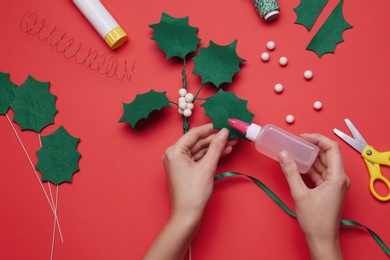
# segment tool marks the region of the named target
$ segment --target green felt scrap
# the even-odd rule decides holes
[[[19,124],[22,130],[32,130],[40,133],[42,129],[49,125],[54,123],[54,117],[58,111],[55,106],[56,96],[50,93],[49,90],[50,82],[41,82],[28,75],[27,79],[20,87],[13,89],[14,99],[10,105],[14,112],[14,116],[13,120]]]
[[[14,97],[13,91],[16,87],[16,84],[15,84],[10,81],[10,77],[8,73],[4,73],[0,72],[0,114],[1,114],[5,115],[10,107],[10,103],[13,101]]]
[[[237,41],[235,39],[233,42],[225,46],[218,45],[211,41],[209,47],[201,47],[200,52],[197,56],[193,58],[195,68],[194,69],[193,73],[201,76],[203,84],[209,82],[213,84],[218,88],[224,83],[231,83],[233,78],[234,74],[240,71],[240,64],[246,61],[237,55],[236,50]]]
[[[77,146],[80,140],[80,139],[72,136],[67,132],[65,128],[61,126],[56,131],[51,134],[46,136],[42,136],[42,148],[37,151],[38,161],[36,168],[42,173],[42,181],[49,181],[57,185],[64,182],[71,182],[73,174],[79,170],[78,162],[81,156],[81,155],[77,150]]]
[[[206,102],[201,105],[206,111],[206,116],[210,117],[213,123],[213,127],[219,129],[224,128],[228,128],[230,132],[229,138],[246,138],[243,134],[232,128],[228,123],[228,118],[236,118],[245,122],[250,123],[253,121],[254,114],[248,111],[247,106],[248,101],[239,98],[232,92],[226,92],[220,89],[217,94],[206,99]]]
[[[149,92],[142,94],[137,94],[133,102],[129,103],[130,104],[123,103],[124,113],[122,117],[119,122],[127,122],[134,128],[136,124],[139,120],[143,118],[147,118],[151,112],[156,110],[160,110],[164,107],[171,107],[168,99],[166,95],[166,91],[164,92],[157,92],[151,89]]]
[[[343,42],[342,33],[346,30],[353,27],[345,20],[342,10],[343,4],[343,0],[340,0],[339,4],[336,6],[325,22],[319,30],[315,35],[309,44],[306,49],[314,52],[320,57],[326,53],[334,53],[335,48],[338,43]]]
[[[327,0],[301,0],[300,4],[296,7],[294,9],[297,15],[297,18],[295,22],[296,24],[300,24],[306,27],[308,31],[310,31],[315,22],[327,3],[329,1]]]
[[[149,26],[154,30],[154,34],[151,39],[155,40],[158,44],[158,48],[164,51],[167,59],[174,57],[178,57],[184,60],[187,54],[194,52],[198,50],[198,44],[200,40],[196,35],[199,28],[190,26],[188,22],[188,16],[181,18],[175,18],[163,12],[159,23],[150,25]]]

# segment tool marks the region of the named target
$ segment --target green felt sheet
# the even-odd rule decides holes
[[[342,35],[345,30],[352,28],[352,27],[345,19],[342,10],[344,1],[340,0],[339,4],[335,7],[325,22],[319,30],[315,35],[307,47],[307,51],[308,50],[314,51],[319,57],[326,53],[334,53],[337,44],[344,41]]]
[[[300,4],[293,10],[297,13],[297,18],[295,22],[296,24],[300,24],[306,27],[308,31],[310,31],[315,22],[327,3],[329,1],[327,0],[301,0]]]

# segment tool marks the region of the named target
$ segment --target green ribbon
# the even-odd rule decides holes
[[[296,215],[281,199],[277,197],[277,195],[270,190],[267,186],[257,179],[251,176],[244,174],[236,172],[225,172],[215,176],[214,179],[216,181],[225,178],[235,176],[243,176],[249,178],[253,182],[267,194],[281,209],[291,216],[296,219]],[[348,226],[362,227],[368,231],[372,237],[386,254],[390,257],[390,250],[378,235],[373,231],[367,227],[355,221],[351,220],[341,220],[341,225]]]

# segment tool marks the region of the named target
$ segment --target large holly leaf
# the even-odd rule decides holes
[[[342,33],[346,30],[352,28],[350,24],[346,22],[342,10],[343,4],[343,0],[340,0],[339,4],[336,6],[325,22],[319,30],[315,35],[309,44],[306,49],[313,51],[320,57],[326,53],[334,53],[334,50],[337,44],[343,42]]]
[[[300,24],[306,27],[309,32],[325,6],[327,4],[328,0],[315,0],[317,1],[309,0],[301,0],[300,4],[296,7],[294,9],[297,15],[297,18],[295,22],[296,24]]]
[[[5,115],[10,107],[10,103],[13,101],[14,97],[13,91],[16,87],[16,84],[15,84],[10,81],[10,77],[8,73],[4,73],[0,72],[0,114],[1,114]]]
[[[81,156],[81,155],[77,150],[77,145],[81,139],[72,136],[67,132],[65,128],[61,126],[56,131],[51,134],[46,136],[42,136],[42,148],[37,151],[38,161],[36,168],[42,173],[42,181],[49,181],[57,185],[64,182],[71,182],[73,174],[79,170],[78,162]]]
[[[158,47],[165,52],[167,59],[174,57],[179,57],[184,60],[187,54],[194,52],[198,50],[198,44],[201,39],[196,36],[198,29],[197,27],[193,27],[188,24],[188,16],[181,18],[175,18],[163,12],[159,23],[155,24],[149,25],[154,31],[154,34],[151,39],[156,41],[158,43]]]
[[[142,94],[137,94],[133,102],[129,103],[130,104],[123,103],[124,113],[122,117],[119,122],[127,122],[134,128],[136,124],[140,119],[148,117],[150,113],[156,110],[160,110],[164,107],[171,107],[168,99],[165,92],[157,92],[151,89],[149,92]]]
[[[237,55],[236,50],[237,41],[235,39],[233,42],[225,46],[218,45],[211,41],[209,47],[205,48],[206,47],[200,47],[200,53],[195,57],[193,59],[195,66],[193,73],[199,75],[202,79],[202,83],[206,83],[209,82],[213,84],[218,88],[223,83],[231,83],[233,78],[234,74],[240,71],[240,64],[246,61]]]
[[[28,75],[27,80],[18,88],[14,89],[13,94],[16,96],[10,105],[14,112],[14,116],[13,120],[19,124],[22,130],[27,130],[25,129],[33,130],[39,133],[44,128],[49,125],[54,123],[54,116],[58,111],[55,106],[56,96],[50,93],[49,90],[50,82],[41,82]]]
[[[231,127],[228,123],[228,118],[236,118],[245,122],[250,123],[253,121],[254,114],[248,111],[247,106],[247,101],[239,98],[232,92],[226,92],[220,89],[217,94],[206,99],[206,102],[201,105],[205,110],[207,116],[211,118],[213,122],[213,127],[219,129],[224,128],[228,128],[230,131],[230,138],[244,138],[245,136],[241,133]]]

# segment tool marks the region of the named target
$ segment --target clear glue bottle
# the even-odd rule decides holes
[[[228,122],[233,128],[244,134],[247,139],[251,141],[255,141],[255,148],[261,153],[273,159],[278,161],[279,152],[286,151],[295,162],[297,164],[299,172],[306,173],[311,167],[319,152],[319,148],[315,145],[282,129],[274,125],[269,124],[262,127],[256,124],[249,124],[233,118],[229,118]]]

